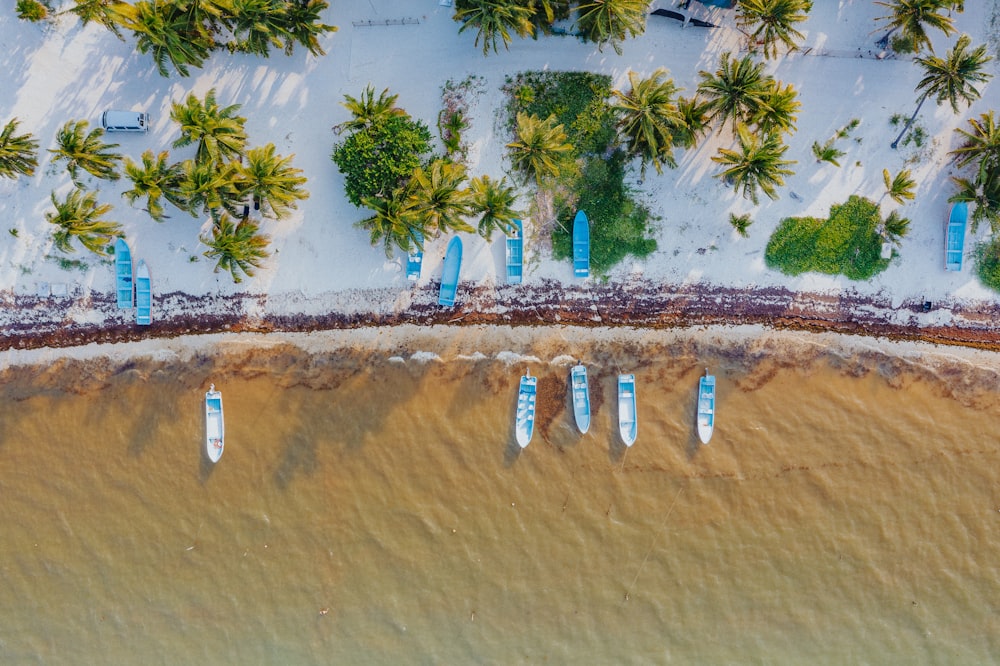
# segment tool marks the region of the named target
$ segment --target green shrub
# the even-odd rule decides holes
[[[1000,293],[1000,237],[995,237],[991,241],[978,244],[975,251],[976,274],[984,285]]]
[[[345,190],[349,200],[360,208],[365,197],[388,198],[394,190],[406,183],[416,168],[430,152],[431,133],[424,123],[406,116],[392,116],[383,121],[355,132],[334,147],[332,158],[345,177]]]
[[[32,22],[37,22],[45,20],[48,16],[49,10],[45,4],[36,0],[17,0],[16,5],[16,11],[18,18]]]
[[[768,242],[765,254],[766,266],[790,275],[797,275],[809,271],[830,274],[841,274],[853,280],[866,280],[889,267],[889,260],[881,258],[882,236],[876,231],[882,223],[877,203],[865,198],[852,195],[845,204],[832,205],[828,219],[790,217],[782,220]]]

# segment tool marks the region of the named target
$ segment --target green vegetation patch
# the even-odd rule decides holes
[[[978,244],[975,251],[976,271],[982,283],[989,288],[1000,293],[1000,238],[995,238],[988,242]]]
[[[764,258],[768,267],[789,275],[796,275],[806,272],[816,272],[828,274],[841,274],[853,280],[866,280],[887,268],[890,262],[880,256],[883,239],[878,230],[883,223],[877,204],[866,198],[852,195],[846,203],[831,206],[829,218],[793,217],[783,219],[769,240]]]
[[[620,148],[614,115],[608,101],[611,95],[611,80],[608,76],[582,72],[523,72],[508,80],[504,90],[508,96],[508,119],[511,127],[518,112],[533,114],[544,120],[552,114],[563,127],[574,149],[563,158],[559,175],[553,183],[543,186],[552,190],[556,223],[552,233],[553,257],[560,260],[572,258],[572,222],[577,210],[585,210],[591,224],[591,272],[596,275],[604,275],[629,255],[642,259],[656,250],[656,241],[649,237],[650,211],[635,199],[624,181],[628,158]]]

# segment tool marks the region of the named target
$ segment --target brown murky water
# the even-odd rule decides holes
[[[570,359],[558,355],[562,342],[541,332],[533,347],[479,356],[474,335],[426,354],[339,350],[309,354],[291,346],[196,356],[187,361],[65,361],[52,368],[8,368],[0,408],[0,657],[6,663],[872,663],[984,663],[1000,659],[1000,402],[994,370],[964,363],[926,365],[875,353],[845,357],[819,348],[734,345],[665,344],[657,341],[570,345],[588,351],[595,418],[589,434],[580,437],[573,426],[566,388]],[[201,398],[210,381],[223,391],[227,420],[226,454],[214,468],[201,456]],[[540,379],[539,423],[532,444],[521,453],[514,442],[512,422],[518,376],[528,365]],[[636,372],[640,423],[637,444],[626,452],[617,440],[614,392],[618,370]],[[717,430],[710,446],[699,446],[694,432],[695,386],[706,365],[720,378]]]

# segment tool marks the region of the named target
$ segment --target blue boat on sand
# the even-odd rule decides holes
[[[520,381],[515,424],[516,438],[519,445],[522,449],[528,446],[532,437],[535,417],[537,386],[537,378],[530,375],[530,371],[527,371]]]
[[[589,395],[589,385],[587,371],[585,365],[579,364],[571,368],[571,391],[575,421],[580,432],[585,435],[589,429],[591,417],[591,411]]]
[[[584,211],[581,210],[576,213],[573,226],[573,256],[574,276],[578,278],[587,278],[590,274],[590,234],[589,221]]]
[[[134,307],[134,276],[132,258],[130,249],[124,238],[118,237],[115,244],[115,264],[117,305],[118,309],[128,309]]]
[[[968,212],[967,202],[957,202],[952,207],[946,232],[945,267],[947,271],[961,271],[964,251],[964,243]]]
[[[139,260],[136,270],[135,284],[136,288],[135,294],[136,300],[136,322],[140,325],[151,325],[151,307],[152,303],[151,284],[150,276],[148,268],[144,260]]]
[[[424,240],[421,232],[414,232],[413,246],[408,253],[407,260],[406,276],[409,281],[417,281],[420,277],[422,265],[423,253],[422,245]]]
[[[705,374],[699,381],[697,412],[697,426],[699,438],[703,444],[707,444],[711,438],[714,430],[714,424],[716,393],[716,381],[715,376],[709,374],[707,368]]]
[[[523,275],[523,224],[520,219],[513,220],[514,226],[513,230],[506,240],[506,262],[507,284],[521,284]]]
[[[631,447],[635,442],[637,435],[637,418],[635,388],[635,378],[633,374],[621,374],[618,379],[618,397],[619,427],[622,440],[627,447]]]
[[[439,305],[450,307],[455,305],[463,248],[461,239],[456,236],[451,239],[448,245],[444,262],[439,297]]]

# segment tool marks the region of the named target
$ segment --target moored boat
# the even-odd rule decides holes
[[[421,273],[423,254],[423,235],[418,231],[414,233],[416,239],[411,239],[414,243],[407,256],[407,267],[406,272],[408,280],[415,281],[419,279]]]
[[[118,237],[115,243],[115,265],[117,304],[118,309],[128,309],[134,307],[134,278],[132,258],[130,249],[124,238]]]
[[[526,371],[525,375],[521,378],[519,387],[515,426],[517,442],[521,448],[526,448],[532,439],[535,415],[537,386],[537,378],[530,375],[530,371]]]
[[[571,390],[575,420],[579,431],[583,434],[588,432],[591,418],[588,376],[586,366],[579,364],[571,368]]]
[[[206,454],[210,461],[215,463],[221,458],[224,447],[224,416],[221,392],[216,390],[213,383],[205,395],[205,436]]]
[[[573,256],[574,276],[578,278],[585,278],[590,276],[590,230],[589,221],[584,211],[580,210],[575,215],[573,227]]]
[[[135,296],[136,300],[136,322],[140,325],[151,325],[151,308],[152,304],[151,281],[148,268],[144,260],[140,260],[136,268],[135,284],[136,288]]]
[[[457,235],[451,239],[447,248],[442,273],[442,278],[439,296],[439,305],[450,307],[455,305],[460,269],[461,265],[463,248],[461,239]]]
[[[962,271],[964,244],[968,211],[967,202],[956,202],[952,207],[946,232],[945,263],[946,271]]]
[[[716,378],[708,373],[706,368],[705,375],[700,378],[699,382],[697,412],[697,428],[700,441],[704,444],[708,443],[712,436],[714,429],[716,386]]]
[[[523,224],[520,219],[513,220],[514,228],[506,240],[506,262],[507,284],[521,284],[523,276]]]
[[[631,447],[635,442],[637,435],[637,418],[635,388],[635,378],[633,374],[620,374],[618,380],[618,403],[620,436],[627,447]]]

